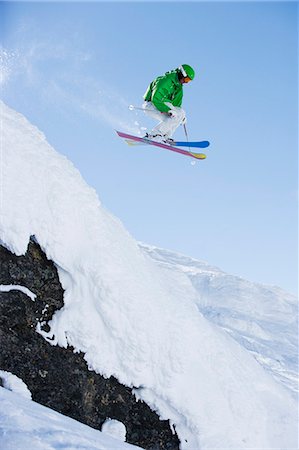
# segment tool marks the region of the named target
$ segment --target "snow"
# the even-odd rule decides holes
[[[0,292],[9,292],[15,290],[22,292],[28,296],[32,301],[35,301],[36,297],[36,294],[32,293],[27,287],[19,285],[0,285]]]
[[[0,378],[2,382],[4,388],[9,390],[20,395],[25,398],[31,400],[32,397],[30,392],[26,384],[20,378],[15,375],[11,373],[6,371],[0,370]]]
[[[0,49],[0,86],[2,87],[8,82],[11,72],[15,56],[15,52],[10,52],[6,50],[1,46]]]
[[[2,197],[1,240],[6,247],[19,256],[25,253],[31,235],[33,235],[48,257],[55,262],[64,291],[64,307],[53,316],[48,333],[42,331],[40,325],[37,329],[51,345],[70,346],[84,353],[89,368],[108,377],[113,375],[122,383],[133,388],[137,398],[144,400],[164,419],[169,419],[179,435],[182,450],[272,448],[288,449],[297,447],[297,417],[296,402],[291,391],[270,373],[245,346],[223,328],[229,325],[213,321],[204,310],[213,299],[218,308],[223,300],[214,289],[215,297],[200,297],[198,288],[191,278],[194,268],[174,271],[165,265],[157,263],[130,235],[119,221],[102,206],[95,191],[88,187],[75,167],[48,144],[44,136],[22,116],[1,103],[2,141]],[[253,334],[262,329],[262,339],[272,334],[260,325],[270,306],[268,302],[256,312],[260,323],[253,330]],[[234,304],[242,303],[243,312],[252,313],[252,305],[247,308],[235,292]],[[236,322],[234,330],[241,334],[244,330],[244,323]],[[289,317],[288,304],[281,317]],[[275,319],[270,313],[267,320]]]
[[[115,419],[112,419],[108,418],[103,424],[101,430],[102,432],[122,441],[125,442],[126,438],[126,429],[125,425],[121,422]]]
[[[177,283],[183,282],[186,293],[188,288],[188,280],[191,284],[190,297],[193,287],[196,291],[195,303],[202,314],[213,323],[219,326],[232,336],[235,340],[252,354],[269,373],[292,391],[295,396],[298,391],[298,305],[296,297],[279,288],[250,282],[239,277],[228,274],[218,268],[184,255],[140,243],[140,248],[144,251],[161,267],[166,268],[171,272]]]
[[[0,387],[0,444],[1,450],[60,450],[58,449],[77,450],[138,450],[140,447],[135,446],[124,443],[107,435],[52,410],[4,389]]]

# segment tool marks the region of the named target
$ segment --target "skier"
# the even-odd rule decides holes
[[[147,115],[159,121],[158,125],[149,133],[146,133],[145,137],[160,142],[173,143],[171,137],[180,124],[186,124],[186,116],[185,111],[181,108],[183,96],[183,85],[194,79],[195,73],[194,69],[186,63],[173,70],[168,72],[161,76],[157,77],[154,81],[151,82],[143,97],[145,101],[142,107]]]

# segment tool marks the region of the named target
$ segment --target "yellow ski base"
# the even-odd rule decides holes
[[[194,158],[199,159],[201,160],[206,159],[206,154],[200,153],[189,152]]]

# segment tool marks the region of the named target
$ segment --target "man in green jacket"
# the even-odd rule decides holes
[[[193,68],[185,63],[183,65],[174,70],[165,73],[165,75],[157,77],[154,81],[152,81],[144,95],[144,101],[143,108],[147,115],[159,121],[158,125],[149,133],[146,134],[146,137],[161,142],[165,142],[172,143],[171,137],[179,125],[186,123],[186,116],[185,111],[181,108],[183,96],[183,84],[187,83],[194,79],[195,73]]]

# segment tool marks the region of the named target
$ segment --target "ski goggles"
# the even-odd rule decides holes
[[[191,79],[187,74],[182,65],[181,67],[180,65],[179,69],[181,72],[184,78],[184,82],[187,83],[191,81]]]

